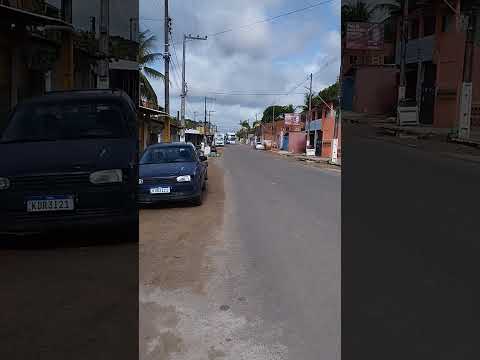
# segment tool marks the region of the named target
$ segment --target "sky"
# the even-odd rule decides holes
[[[322,2],[315,0],[170,0],[169,7],[172,24],[171,59],[170,113],[175,116],[180,109],[182,47],[183,34],[210,35],[207,41],[187,41],[186,62],[186,78],[188,89],[186,117],[193,119],[197,111],[196,120],[204,120],[204,96],[209,97],[206,110],[211,111],[211,120],[223,132],[237,130],[241,120],[255,121],[256,113],[259,119],[265,108],[271,105],[303,105],[309,73],[313,73],[313,91],[317,92],[335,82],[339,74],[340,62],[340,0],[334,0],[305,11],[247,27],[241,26]],[[156,51],[163,52],[164,36],[163,24],[164,10],[164,0],[140,0],[140,30],[148,30],[157,36]],[[164,83],[159,80],[151,80],[161,105],[164,105]],[[305,80],[307,80],[289,95],[262,95],[266,93],[286,93]],[[151,66],[164,73],[164,63],[161,61]],[[228,29],[234,30],[217,36],[211,35]],[[247,94],[233,96],[231,92]]]

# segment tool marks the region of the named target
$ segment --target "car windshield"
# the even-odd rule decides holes
[[[31,104],[21,106],[13,113],[8,125],[1,136],[0,141],[4,143],[13,142],[23,142],[69,140],[91,138],[122,138],[127,134],[125,119],[120,106],[115,103],[95,102],[81,102]]]
[[[164,163],[187,162],[195,162],[195,156],[192,148],[186,147],[163,147],[161,148],[152,148],[147,150],[141,159],[140,164],[160,164]]]

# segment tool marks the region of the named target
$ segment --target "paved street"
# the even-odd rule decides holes
[[[344,302],[342,309],[342,356],[349,358],[390,359],[478,359],[479,351],[476,339],[478,327],[477,305],[478,291],[478,260],[480,253],[478,215],[480,169],[476,163],[452,158],[406,146],[391,143],[382,139],[376,140],[365,137],[367,129],[361,126],[345,126],[344,131],[344,159],[345,177],[342,186],[342,298]]]
[[[3,238],[0,249],[0,307],[0,340],[0,359],[37,359],[41,360],[88,359],[135,359],[139,348],[130,340],[138,335],[137,319],[138,283],[138,244],[126,242],[123,235],[111,231],[98,231],[93,228],[75,233],[60,233],[17,239],[10,241]]]
[[[205,203],[202,207],[186,207],[172,206],[146,209],[141,212],[140,253],[140,351],[144,359],[340,359],[340,172],[332,170],[315,168],[265,152],[257,151],[243,145],[226,146],[223,157],[209,160],[209,185]]]

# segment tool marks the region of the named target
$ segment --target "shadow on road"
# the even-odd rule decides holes
[[[123,245],[127,243],[138,243],[138,226],[127,229],[108,227],[81,229],[83,230],[74,229],[50,232],[42,234],[16,235],[0,235],[0,251],[5,250],[45,250],[88,247],[103,246],[108,245],[110,246]]]

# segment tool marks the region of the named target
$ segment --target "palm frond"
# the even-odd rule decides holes
[[[149,53],[145,54],[140,54],[139,61],[140,64],[148,65],[161,59],[163,59],[163,53]]]
[[[153,79],[162,80],[166,79],[165,78],[164,74],[152,68],[145,66],[143,68],[143,73],[144,71],[145,75]]]
[[[140,93],[141,97],[146,99],[147,101],[152,102],[157,105],[158,105],[158,101],[156,93],[146,76],[142,73],[140,73]]]

